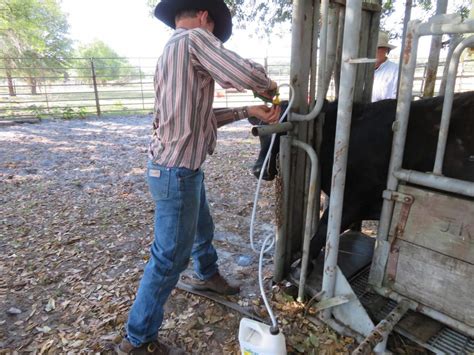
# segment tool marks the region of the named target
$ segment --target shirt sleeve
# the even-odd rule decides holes
[[[259,92],[269,90],[271,86],[271,81],[266,74],[264,68],[260,65],[250,60],[241,57],[235,53],[224,48],[222,42],[206,30],[200,29],[189,30],[189,40],[190,52],[196,65],[200,66],[223,88],[228,88],[232,87],[241,91],[247,89]]]
[[[248,107],[241,107],[239,108],[221,108],[213,109],[214,114],[216,119],[218,128],[228,124],[249,117],[248,111]]]

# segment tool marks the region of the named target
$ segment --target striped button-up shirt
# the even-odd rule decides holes
[[[155,102],[153,132],[149,148],[149,156],[155,163],[169,167],[184,167],[195,170],[200,167],[208,154],[212,154],[216,145],[217,127],[246,117],[246,109],[212,109],[214,94],[214,81],[218,82],[223,88],[235,88],[241,91],[247,89],[263,92],[270,89],[271,83],[262,66],[251,61],[242,58],[235,53],[224,48],[221,42],[210,32],[199,28],[189,30],[177,29],[166,45],[162,55],[158,61],[154,80],[155,90]]]

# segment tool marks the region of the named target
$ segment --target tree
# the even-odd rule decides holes
[[[404,7],[407,3],[411,5],[408,14],[413,10],[412,20],[414,18],[426,21],[435,14],[436,10],[437,0],[385,0],[382,5],[381,28],[389,33],[391,38],[399,38],[402,36],[402,32],[404,21],[404,14],[408,13]],[[457,13],[461,15],[464,20],[469,15],[470,1],[472,0],[454,0],[449,2],[449,4],[447,13]]]
[[[85,59],[81,59],[78,71],[79,76],[84,77],[91,77],[91,65],[90,60],[93,60],[96,78],[103,83],[114,80],[127,81],[140,75],[139,70],[131,64],[125,58],[121,57],[111,48],[106,44],[99,40],[92,41],[92,43],[80,46],[77,52],[77,56]]]
[[[272,31],[276,24],[288,22],[291,20],[292,0],[224,0],[229,7],[233,16],[235,25],[240,28],[247,28],[251,23],[256,33],[262,37],[267,36]],[[156,0],[145,0],[152,12],[157,3]]]
[[[261,36],[265,36],[274,30],[275,25],[291,21],[292,11],[292,0],[224,0],[229,7],[234,18],[234,23],[240,28],[245,28],[252,24],[256,32]],[[395,38],[401,37],[403,26],[403,18],[394,12],[398,9],[403,9],[406,0],[382,0],[381,27],[390,32],[391,37]],[[437,0],[413,0],[411,7],[420,9],[420,16],[426,20],[435,13],[433,8]],[[468,15],[471,0],[454,0],[452,11],[456,13],[461,13],[464,18]],[[145,0],[152,12],[157,1],[155,0]],[[394,21],[392,15],[399,19],[401,21]]]
[[[10,95],[14,95],[12,75],[13,70],[21,76],[30,84],[32,94],[36,94],[37,84],[45,78],[54,76],[64,72],[67,62],[66,58],[70,55],[72,48],[72,41],[67,37],[69,27],[66,16],[61,10],[57,0],[0,0],[0,57],[3,62],[8,82]]]

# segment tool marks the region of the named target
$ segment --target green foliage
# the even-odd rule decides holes
[[[44,108],[40,106],[34,105],[35,104],[28,106],[28,110],[30,110],[34,117],[35,116],[37,118],[41,118],[45,117],[46,113]]]
[[[268,36],[274,29],[275,25],[291,21],[292,0],[224,0],[228,6],[233,16],[234,24],[239,28],[246,28],[251,27],[260,37]],[[150,9],[150,13],[153,14],[153,10],[158,1],[154,0],[145,0]]]
[[[70,107],[66,107],[63,109],[62,116],[65,119],[73,119],[74,117],[74,109]]]
[[[79,106],[80,107],[75,107],[65,106],[67,107],[59,108],[54,108],[50,110],[50,114],[46,115],[49,116],[53,116],[62,118],[66,120],[71,120],[75,118],[78,118],[83,119],[87,116],[87,112],[86,108]],[[43,112],[42,117],[46,116],[45,112],[44,114]]]
[[[388,16],[392,15],[395,10],[394,7],[395,0],[387,0],[382,3],[382,11],[381,15],[382,19],[385,18],[390,17]]]
[[[237,27],[246,28],[251,24],[257,24],[255,28],[258,35],[267,36],[274,28],[278,24],[291,21],[292,11],[292,0],[256,0],[252,1],[240,0],[225,0],[231,10]]]
[[[3,61],[2,66],[9,69],[4,70],[8,76],[13,70],[17,76],[24,76],[32,86],[32,91],[36,90],[36,85],[47,77],[53,76],[64,72],[67,64],[66,58],[71,54],[72,42],[67,36],[69,27],[66,15],[61,12],[60,6],[57,0],[0,0],[0,57]]]
[[[111,81],[127,82],[140,77],[140,70],[132,65],[128,60],[119,56],[115,51],[102,41],[96,40],[89,44],[80,46],[77,52],[77,56],[81,58],[89,58],[81,60],[79,64],[78,75],[82,77],[90,77],[89,83],[92,79],[91,68],[91,59],[93,62],[97,81],[104,83]]]
[[[403,16],[406,0],[385,0],[382,4],[381,29],[387,31],[392,39],[401,37],[403,28]],[[437,0],[413,0],[412,7],[411,19],[418,19],[424,21],[426,21],[436,13]],[[463,19],[468,17],[471,0],[453,0],[448,3],[448,8],[447,13],[456,13],[461,15]]]
[[[274,31],[276,26],[282,23],[286,23],[291,21],[292,6],[292,0],[224,0],[231,10],[235,25],[240,28],[249,28],[254,29],[258,35],[263,37]],[[381,27],[389,32],[392,38],[400,37],[403,29],[403,21],[394,21],[392,16],[396,13],[396,8],[402,9],[405,4],[405,0],[386,0],[382,2],[382,8]],[[413,0],[413,7],[421,10],[422,16],[426,19],[433,15],[436,7],[436,0]],[[468,17],[471,0],[454,0],[454,13],[460,13],[464,18]],[[151,15],[156,4],[160,0],[145,0],[150,9]]]
[[[54,117],[58,117],[69,120],[76,118],[85,119],[88,113],[86,108],[81,106],[77,107],[72,107],[68,106],[60,108],[56,107],[49,109],[43,106],[38,106],[33,104],[33,105],[28,106],[28,112],[32,114],[35,117],[40,118],[44,118],[53,116]]]

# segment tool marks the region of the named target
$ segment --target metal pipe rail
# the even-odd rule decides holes
[[[396,120],[394,124],[394,133],[387,185],[387,190],[394,191],[398,188],[398,179],[393,173],[402,169],[402,164],[410,109],[413,89],[412,85],[416,64],[416,58],[418,49],[418,45],[420,36],[441,34],[446,33],[463,33],[474,32],[474,21],[470,20],[462,23],[459,15],[442,15],[433,17],[427,24],[417,20],[409,21],[406,39],[406,50],[403,55],[403,65],[401,73],[399,96],[396,112]],[[384,241],[388,240],[389,225],[394,206],[394,201],[388,200],[384,200],[377,236],[378,241]],[[371,282],[380,284],[382,281],[382,273],[379,272],[385,267],[378,267],[377,277],[371,270]],[[454,21],[454,24],[445,22]]]
[[[456,14],[457,15],[445,15],[435,16],[429,21],[425,23],[420,24],[416,31],[417,36],[435,35],[452,34],[465,33],[469,33],[473,32],[474,24],[474,19],[467,20],[462,22],[461,16]],[[445,23],[452,21],[456,23]]]
[[[322,24],[320,36],[320,52],[319,56],[320,58],[318,72],[317,93],[316,104],[313,109],[310,113],[305,115],[296,113],[291,113],[289,116],[289,121],[310,121],[316,118],[322,110],[327,90],[324,90],[325,84],[325,80],[324,80],[326,69],[326,59],[328,36],[329,1],[330,0],[321,0],[321,18]]]
[[[275,124],[269,125],[265,125],[252,127],[251,132],[253,136],[262,136],[271,135],[277,133],[284,133],[293,130],[294,126],[294,124],[290,122],[284,122],[282,123]]]
[[[474,197],[474,182],[470,182],[452,178],[437,175],[410,170],[401,169],[392,173],[397,179],[418,185],[424,186],[426,187],[454,193],[470,197]]]
[[[444,324],[457,330],[471,337],[474,337],[474,327],[471,327],[457,320],[442,313],[415,301],[409,300],[409,305],[411,310],[424,314],[429,317],[439,321]],[[380,294],[385,297],[389,298],[399,303],[407,300],[407,298],[388,288],[383,286],[381,287],[376,287],[375,290]]]
[[[388,314],[386,318],[379,322],[369,335],[359,345],[353,352],[352,355],[371,354],[373,350],[378,344],[383,342],[388,336],[396,325],[406,313],[410,308],[410,302],[407,300],[402,300],[397,306],[397,307]]]
[[[404,51],[400,82],[400,88],[396,112],[396,120],[393,126],[394,135],[392,145],[392,151],[388,173],[387,192],[397,191],[400,179],[406,181],[423,186],[456,193],[467,196],[474,197],[474,183],[445,177],[437,175],[405,170],[402,167],[413,89],[412,84],[415,71],[419,37],[427,35],[439,35],[445,33],[463,33],[474,32],[474,21],[467,21],[460,24],[460,16],[443,15],[437,16],[426,23],[416,20],[409,22]],[[395,200],[384,198],[377,236],[377,241],[369,278],[369,284],[379,293],[398,301],[405,298],[396,292],[383,287],[384,279],[391,245],[388,241]],[[474,332],[472,328],[441,313],[431,308],[420,305],[416,310],[472,336]]]
[[[356,71],[356,65],[349,62],[353,59],[357,58],[359,49],[359,37],[361,22],[362,0],[348,0],[346,11],[346,22],[344,28],[344,40],[342,58],[341,81],[338,106],[333,168],[332,173],[332,192],[330,198],[328,229],[327,239],[325,251],[325,260],[322,287],[324,294],[323,298],[328,299],[334,296],[337,271],[337,260],[338,254],[344,192],[347,164],[350,130],[352,115],[353,93],[353,89],[355,85]],[[331,308],[323,311],[322,319],[331,319]]]
[[[474,45],[474,36],[470,36],[462,41],[456,48],[453,53],[451,60],[449,64],[449,68],[445,91],[441,121],[434,168],[433,172],[438,175],[442,175],[443,164],[445,153],[448,136],[454,94],[456,78],[460,57],[465,48],[470,47]]]
[[[309,252],[312,233],[312,217],[316,195],[316,186],[319,161],[316,152],[310,145],[295,139],[293,139],[290,145],[303,149],[308,155],[310,159],[311,165],[310,179],[308,195],[308,200],[306,210],[305,227],[302,252],[301,266],[298,295],[298,301],[303,303],[304,298],[307,268],[309,259]]]

